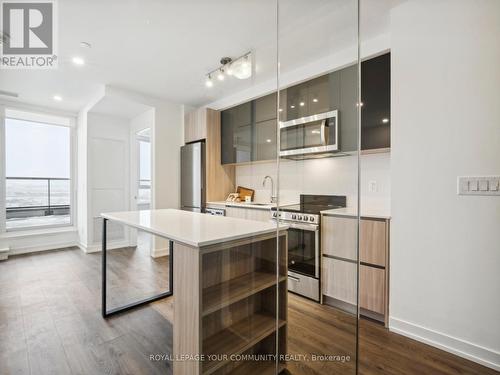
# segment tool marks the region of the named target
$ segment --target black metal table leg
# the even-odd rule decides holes
[[[108,310],[106,306],[107,292],[107,277],[106,273],[107,257],[107,219],[103,219],[102,236],[102,315],[104,319],[116,314],[127,311],[132,309],[173,295],[173,241],[169,241],[169,290],[151,297],[141,300],[119,307]]]

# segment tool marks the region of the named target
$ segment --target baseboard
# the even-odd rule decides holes
[[[389,321],[389,330],[391,331],[427,344],[480,364],[500,372],[500,352],[495,351],[436,331],[402,320],[390,316]]]
[[[159,249],[153,249],[151,255],[151,257],[156,258],[162,257],[164,256],[168,256],[169,254],[169,248],[163,248]]]
[[[8,256],[18,255],[38,252],[68,248],[77,246],[77,242],[71,241],[69,242],[65,242],[49,244],[44,245],[26,246],[10,249],[8,253]]]
[[[130,242],[127,240],[124,240],[120,241],[112,241],[108,242],[106,246],[107,250],[110,250],[119,248],[130,247]],[[84,245],[83,243],[79,243],[78,246],[82,251],[86,253],[90,253],[101,252],[102,248],[102,244],[96,244],[89,246]]]
[[[9,259],[8,258],[9,252],[9,248],[4,248],[0,249],[0,261],[5,260]]]

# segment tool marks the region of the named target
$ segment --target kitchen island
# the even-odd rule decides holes
[[[279,354],[286,354],[287,292],[287,226],[280,226],[279,233],[275,223],[255,221],[209,215],[172,209],[135,211],[103,214],[103,249],[106,250],[106,221],[114,221],[168,239],[172,243],[170,256],[173,274],[174,312],[173,335],[173,362],[174,374],[212,374],[247,373],[248,368],[261,373],[273,373],[277,364],[274,360],[253,362],[238,361],[238,354],[275,354],[277,344]],[[103,289],[105,292],[105,251],[103,251]],[[280,237],[278,252],[276,246],[278,232]],[[105,298],[103,297],[103,312],[105,312]]]

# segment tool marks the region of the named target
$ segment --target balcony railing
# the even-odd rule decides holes
[[[70,209],[70,178],[40,177],[6,177],[6,220],[59,215],[65,215],[69,217]]]

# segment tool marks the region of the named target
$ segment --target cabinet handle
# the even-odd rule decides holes
[[[300,282],[300,279],[296,277],[288,275],[288,278],[296,282]]]

